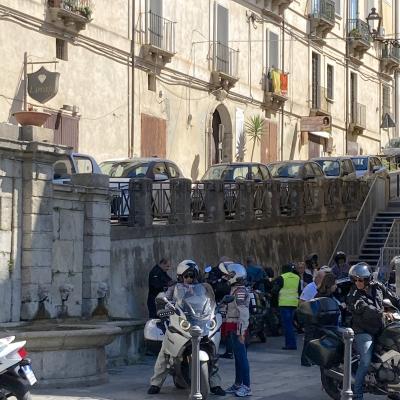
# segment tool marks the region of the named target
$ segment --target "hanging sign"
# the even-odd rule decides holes
[[[53,98],[57,94],[59,86],[59,81],[60,73],[48,71],[47,69],[42,66],[39,70],[33,73],[28,74],[28,93],[30,97],[40,102],[40,103],[44,103]]]
[[[329,116],[314,116],[312,117],[302,117],[300,121],[300,131],[304,132],[323,131],[328,131],[328,133],[331,129],[331,117]]]

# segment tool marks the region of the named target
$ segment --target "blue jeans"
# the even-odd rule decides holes
[[[295,307],[279,307],[280,311],[281,319],[284,331],[285,337],[285,347],[292,349],[297,349],[297,344],[296,335],[293,323],[294,314],[296,309]]]
[[[365,333],[361,333],[355,335],[354,341],[356,350],[360,356],[360,361],[356,373],[355,378],[354,391],[353,400],[359,400],[363,399],[363,387],[364,381],[370,365],[373,352],[373,337],[369,334]]]
[[[235,385],[244,385],[250,388],[250,371],[249,364],[247,356],[247,352],[245,344],[241,343],[239,340],[239,336],[233,332],[231,332],[230,335],[232,341],[234,357],[235,361]]]

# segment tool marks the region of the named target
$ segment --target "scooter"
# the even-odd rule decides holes
[[[158,311],[159,319],[154,319],[147,322],[144,331],[145,340],[153,342],[162,341],[163,345],[162,351],[164,351],[169,365],[169,371],[177,388],[191,388],[191,398],[201,398],[206,400],[210,392],[209,381],[209,375],[215,367],[221,336],[220,329],[222,322],[222,317],[214,299],[214,295],[210,286],[201,284],[187,285],[177,284],[174,293],[175,305],[164,297],[165,309]],[[233,300],[233,296],[225,296],[221,303],[227,304]],[[165,336],[159,327],[161,321],[165,327]]]
[[[29,389],[30,386],[34,385],[37,381],[31,366],[31,361],[27,358],[27,352],[24,347],[27,341],[14,342],[16,336],[11,336],[0,339],[0,400],[4,400],[10,398],[14,398],[18,400],[31,400],[31,395]]]

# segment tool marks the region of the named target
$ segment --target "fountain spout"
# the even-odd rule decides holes
[[[61,319],[64,319],[68,317],[68,308],[66,304],[65,303],[67,302],[70,295],[73,291],[74,287],[70,284],[65,284],[59,287],[59,291],[61,296],[61,300],[62,304],[58,307],[57,317]]]
[[[106,306],[106,301],[109,290],[108,286],[106,282],[101,282],[98,287],[97,294],[97,305],[96,307],[92,313],[92,317],[99,317],[108,318],[109,315],[108,310]]]
[[[33,319],[38,320],[46,319],[50,319],[50,315],[49,311],[46,310],[45,303],[49,298],[49,290],[48,288],[43,286],[39,286],[38,293],[38,304],[39,302],[38,310],[35,315]]]

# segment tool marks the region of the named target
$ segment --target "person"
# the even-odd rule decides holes
[[[298,262],[296,265],[296,271],[298,274],[300,278],[300,281],[301,291],[303,290],[305,286],[306,286],[313,281],[313,276],[307,272],[306,271],[306,266],[305,262]]]
[[[249,324],[249,310],[250,298],[249,293],[245,285],[246,277],[246,269],[240,264],[232,263],[225,266],[225,275],[230,277],[229,281],[231,285],[231,294],[235,300],[227,305],[226,324],[226,332],[230,335],[233,345],[233,350],[235,361],[235,383],[225,390],[226,393],[234,394],[238,397],[246,397],[252,395],[250,384],[250,370],[245,342],[245,338]]]
[[[369,265],[363,262],[359,262],[350,268],[349,275],[353,283],[346,300],[347,306],[352,316],[352,321],[351,326],[354,331],[355,335],[354,341],[356,349],[360,357],[359,363],[355,377],[353,400],[363,400],[363,384],[370,365],[373,352],[374,338],[383,329],[383,299],[386,298],[390,300],[395,307],[400,308],[400,299],[389,291],[382,283],[373,280],[373,276]]]
[[[285,337],[285,346],[281,348],[284,350],[296,350],[297,346],[296,335],[293,323],[294,315],[295,311],[297,308],[299,300],[298,300],[300,292],[300,277],[295,272],[295,268],[294,264],[285,264],[282,268],[282,275],[275,279],[272,291],[278,294],[278,302],[282,324],[283,326]]]
[[[345,253],[342,251],[338,251],[335,256],[334,261],[334,263],[332,267],[332,273],[335,275],[336,279],[339,279],[348,277],[350,266],[347,261],[347,257]]]
[[[314,298],[318,291],[318,287],[320,284],[326,272],[330,272],[330,268],[326,266],[322,266],[319,271],[317,271],[314,277],[313,282],[309,283],[303,290],[301,293],[300,298],[300,302],[308,301]]]
[[[174,300],[174,295],[177,285],[181,285],[185,288],[190,288],[191,285],[198,283],[199,273],[199,267],[193,260],[183,260],[177,267],[177,271],[178,283],[168,288],[165,292],[161,292],[157,297],[160,303],[164,303],[162,299],[165,296],[169,301]],[[165,337],[154,367],[154,373],[150,381],[150,386],[147,392],[149,394],[155,394],[159,393],[162,385],[168,375],[168,361],[165,352]],[[218,366],[215,361],[214,367],[210,375],[210,390],[214,395],[225,396],[225,392],[221,387],[221,379],[218,372]]]
[[[318,255],[315,253],[311,253],[311,254],[307,256],[305,260],[306,268],[306,272],[314,276],[318,269],[319,269],[318,260]]]
[[[316,293],[315,298],[322,297],[330,297],[332,298],[335,292],[337,287],[336,282],[336,276],[332,273],[334,272],[327,272],[329,273],[325,273],[319,285],[318,286],[317,295]]]
[[[150,319],[157,318],[157,312],[156,307],[155,300],[158,294],[166,290],[173,282],[171,278],[168,274],[170,267],[169,261],[165,258],[162,258],[157,265],[154,266],[149,273],[148,280],[148,286],[149,288],[148,293],[147,304],[149,316]]]
[[[264,292],[265,290],[264,284],[265,274],[263,270],[260,266],[256,265],[255,260],[253,256],[247,256],[246,261],[246,267],[245,265],[247,276],[247,283],[254,289]]]

